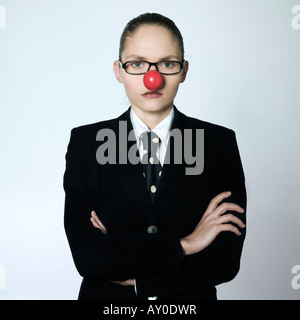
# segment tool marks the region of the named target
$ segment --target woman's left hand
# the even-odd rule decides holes
[[[96,228],[100,229],[103,234],[107,234],[107,232],[106,228],[97,215],[95,211],[92,211],[90,220],[95,228]],[[134,286],[135,284],[135,283],[134,279],[128,279],[124,281],[112,281],[111,279],[111,282],[124,286]]]

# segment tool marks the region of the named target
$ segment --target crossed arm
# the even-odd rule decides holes
[[[235,138],[234,131],[225,131],[218,141],[219,149],[219,157],[215,165],[214,184],[214,192],[218,193],[224,190],[231,190],[233,194],[223,192],[214,197],[205,210],[203,216],[190,234],[180,239],[174,236],[163,233],[152,235],[146,233],[136,234],[129,237],[119,238],[107,232],[105,225],[97,216],[101,217],[100,212],[96,204],[92,178],[97,175],[98,169],[92,165],[90,158],[93,149],[88,140],[89,136],[85,136],[81,129],[75,129],[72,133],[66,156],[66,169],[64,177],[64,188],[66,192],[64,225],[76,267],[81,276],[111,280],[120,285],[134,285],[134,278],[139,296],[148,296],[178,294],[208,288],[233,279],[239,270],[241,253],[245,234],[245,223],[246,196],[243,171]],[[230,197],[230,203],[222,202]],[[131,263],[138,257],[138,263]],[[182,259],[185,254],[184,263]]]
[[[245,210],[235,203],[229,203],[225,202],[219,205],[222,201],[230,196],[232,192],[228,191],[229,192],[223,192],[219,194],[211,200],[205,212],[193,232],[180,240],[184,255],[191,255],[201,251],[210,245],[221,232],[228,231],[233,233],[238,236],[242,235],[237,227],[232,224],[233,223],[241,228],[245,228],[245,225],[241,219],[230,213],[226,214],[227,211],[233,211],[243,214]],[[100,229],[103,234],[107,234],[106,228],[97,215],[95,211],[92,211],[90,219],[94,227]],[[123,281],[111,281],[124,286],[134,286],[134,279],[130,279]]]

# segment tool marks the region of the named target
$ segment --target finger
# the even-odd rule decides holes
[[[94,218],[96,222],[99,226],[101,228],[102,232],[106,234],[107,232],[106,228],[97,215],[95,211],[92,211],[91,214],[92,214],[92,218]]]
[[[229,203],[225,202],[220,205],[220,206],[215,209],[214,213],[216,216],[220,216],[226,212],[227,211],[235,211],[239,213],[244,213],[244,209],[238,205],[234,203]]]
[[[240,227],[243,228],[247,227],[246,226],[240,219],[232,214],[228,214],[221,216],[217,221],[222,224],[224,223],[228,223],[230,222],[234,223]]]
[[[118,284],[124,286],[128,286],[127,281],[128,280],[122,281],[113,281],[111,280],[112,283]]]
[[[229,231],[234,233],[239,236],[241,235],[241,233],[238,228],[234,226],[231,224],[222,224],[218,225],[218,233],[225,231]]]
[[[101,227],[92,216],[90,219],[90,220],[92,223],[94,227],[101,229]]]
[[[207,208],[206,212],[209,213],[213,212],[216,209],[220,202],[231,195],[231,192],[229,191],[225,192],[223,192],[214,197],[210,202]]]
[[[104,229],[103,226],[98,223],[94,217],[91,217],[90,220],[95,228],[96,228],[100,229],[102,233],[107,234],[105,227]]]
[[[134,280],[132,279],[127,279],[129,280],[121,281],[115,281],[111,280],[112,283],[118,284],[124,286],[134,286]]]
[[[90,220],[95,228],[97,228],[101,230],[101,232],[105,233],[105,231],[97,222],[92,216],[90,219]]]
[[[101,227],[97,224],[97,223],[93,217],[91,217],[90,220],[92,223],[94,227],[99,228]]]

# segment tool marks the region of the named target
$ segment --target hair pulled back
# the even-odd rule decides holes
[[[176,42],[177,42],[182,53],[182,60],[184,60],[184,49],[183,38],[180,31],[172,20],[160,14],[156,13],[144,13],[134,18],[128,22],[123,31],[120,39],[119,52],[119,58],[121,61],[121,56],[124,49],[127,37],[131,37],[138,28],[144,25],[154,25],[162,27],[169,31],[173,36]]]

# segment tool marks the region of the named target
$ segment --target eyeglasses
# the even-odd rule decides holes
[[[151,66],[155,66],[157,71],[164,75],[169,75],[178,74],[182,69],[184,67],[185,61],[181,62],[177,61],[162,61],[154,63],[153,63],[146,61],[142,61],[138,60],[136,61],[128,61],[124,63],[120,61],[122,68],[124,68],[127,73],[133,75],[141,75],[146,73],[150,70]]]

